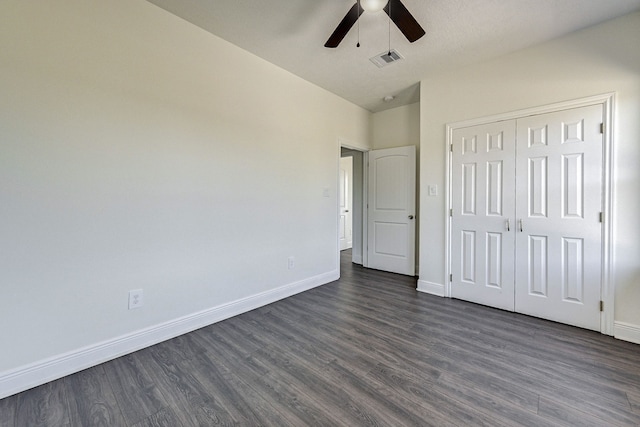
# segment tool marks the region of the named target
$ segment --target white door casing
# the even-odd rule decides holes
[[[367,234],[368,238],[367,257],[367,267],[411,276],[415,275],[415,199],[416,177],[416,153],[415,146],[401,147],[369,151]]]
[[[353,170],[353,157],[340,157],[339,185],[339,201],[340,207],[339,222],[339,238],[340,250],[348,249],[352,247],[352,214],[353,210],[352,203],[353,198],[352,190],[353,186],[352,182]]]
[[[514,120],[457,129],[453,132],[452,147],[452,224],[451,233],[452,297],[513,311],[514,307],[514,238],[513,233],[515,209],[513,203],[513,195],[515,191],[515,144],[516,130]]]
[[[601,222],[603,183],[602,179],[603,151],[603,135],[600,127],[603,120],[602,106],[597,105],[528,117],[517,120],[517,168],[516,215],[517,219],[516,246],[517,261],[515,311],[599,331],[602,270],[602,226]]]

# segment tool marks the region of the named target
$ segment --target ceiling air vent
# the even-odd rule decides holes
[[[394,49],[384,52],[369,59],[374,63],[374,64],[381,68],[388,65],[403,59],[405,58],[402,55]]]

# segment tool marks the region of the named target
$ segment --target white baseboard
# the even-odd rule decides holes
[[[640,344],[640,326],[623,322],[614,322],[614,338],[638,344]]]
[[[330,272],[309,278],[238,300],[192,314],[79,349],[6,372],[0,373],[0,399],[63,377],[178,336],[291,296],[338,279],[339,271],[335,270]]]
[[[445,295],[445,289],[444,285],[426,281],[424,280],[418,280],[417,287],[418,291],[442,297],[446,296]]]

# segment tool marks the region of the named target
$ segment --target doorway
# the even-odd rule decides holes
[[[352,211],[353,207],[353,156],[346,156],[340,158],[339,183],[339,203],[340,207],[339,220],[339,241],[340,251],[348,250],[352,248],[352,237],[353,215]]]
[[[339,224],[338,249],[348,250],[348,223],[347,209],[351,215],[351,231],[352,262],[368,268],[414,276],[416,269],[415,263],[416,199],[416,153],[415,146],[408,146],[374,150],[366,152],[341,146],[339,165],[341,165],[345,157],[351,157],[352,187],[345,185],[348,167],[339,166],[338,177]]]
[[[339,179],[339,207],[340,211],[339,238],[339,250],[350,250],[353,263],[363,265],[363,258],[364,238],[363,234],[364,214],[364,162],[365,152],[345,147],[341,147],[340,156]]]

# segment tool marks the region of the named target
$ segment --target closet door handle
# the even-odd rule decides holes
[[[519,221],[519,228],[520,232],[523,232],[523,221],[521,218]]]
[[[507,231],[510,231],[510,221],[508,218],[506,221],[506,225]]]

